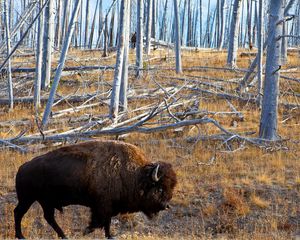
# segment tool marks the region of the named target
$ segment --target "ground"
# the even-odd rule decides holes
[[[178,180],[170,210],[162,212],[155,220],[150,221],[141,213],[114,217],[112,229],[118,239],[287,239],[300,236],[300,115],[299,108],[280,106],[278,119],[279,131],[282,141],[265,146],[254,145],[242,139],[224,139],[222,133],[213,124],[201,124],[145,134],[133,132],[117,137],[142,148],[151,161],[163,160],[172,163],[178,176]],[[260,110],[254,103],[236,100],[228,100],[205,93],[199,89],[225,93],[236,94],[236,81],[243,77],[244,72],[199,68],[200,67],[225,67],[226,53],[208,50],[200,50],[183,53],[183,63],[184,71],[182,75],[176,75],[173,68],[175,64],[172,51],[157,49],[151,56],[149,61],[145,61],[144,67],[155,68],[144,73],[143,79],[135,79],[134,72],[130,71],[130,91],[132,97],[129,102],[129,113],[120,119],[123,121],[142,113],[152,104],[157,105],[165,100],[172,101],[170,95],[175,92],[176,101],[185,103],[160,114],[145,126],[151,127],[170,123],[171,115],[189,112],[194,106],[199,113],[183,118],[188,119],[207,117],[215,119],[230,132],[252,137],[258,137]],[[49,134],[69,131],[96,119],[106,119],[108,111],[106,99],[112,82],[113,71],[91,71],[72,72],[63,76],[58,93],[62,96],[71,96],[97,92],[103,95],[89,101],[90,106],[77,111],[74,110],[83,103],[71,103],[66,100],[54,107],[53,117],[48,126]],[[33,157],[70,142],[57,144],[43,143],[36,144],[30,143],[23,145],[30,150],[26,153],[21,153],[15,149],[2,148],[0,154],[0,239],[14,238],[13,210],[17,203],[14,185],[15,175],[20,165]],[[29,134],[39,134],[34,118],[35,114],[32,104],[28,103],[15,104],[15,109],[10,112],[4,104],[0,108],[0,138],[16,137],[22,130]],[[79,206],[65,207],[63,213],[57,212],[56,217],[60,225],[70,238],[83,238],[82,232],[89,222],[89,210]],[[56,238],[56,234],[44,220],[42,210],[38,204],[34,204],[22,221],[24,235],[29,238]],[[111,52],[111,57],[103,59],[99,52],[72,50],[69,56],[66,66],[99,65],[113,65],[115,61],[115,54]],[[283,80],[280,85],[282,94],[279,101],[297,105],[300,91],[299,82]],[[16,97],[25,97],[31,95],[33,74],[14,74]],[[283,69],[282,76],[300,79],[299,61],[299,52],[291,51],[289,55],[289,63]],[[14,66],[34,67],[34,57],[20,55],[14,58]],[[238,62],[239,69],[246,69],[254,56],[243,50]],[[104,234],[102,230],[98,230],[84,238],[103,238]],[[166,94],[162,90],[159,95],[157,89],[167,90],[173,86],[183,89]],[[233,111],[230,104],[243,116],[227,113]],[[115,135],[93,137],[98,138],[116,139]],[[250,93],[255,94],[256,88],[249,86]],[[134,64],[134,52],[131,52],[130,59]],[[37,116],[42,117],[44,104]],[[67,115],[60,110],[70,108]],[[84,120],[77,120],[83,116],[90,116]],[[138,97],[143,93],[147,93],[146,97]],[[4,90],[0,97],[6,97]],[[5,77],[0,82],[5,85]]]

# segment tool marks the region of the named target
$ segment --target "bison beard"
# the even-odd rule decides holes
[[[91,210],[91,219],[89,225],[83,233],[88,234],[96,228],[104,228],[106,237],[111,239],[110,227],[111,217],[121,213],[129,213],[141,211],[151,218],[160,211],[168,208],[168,203],[171,199],[176,182],[176,175],[170,164],[164,162],[150,163],[141,150],[133,145],[116,141],[91,141],[74,145],[63,147],[33,159],[20,167],[16,177],[16,190],[19,203],[14,211],[16,238],[24,238],[21,229],[21,222],[24,215],[35,201],[39,202],[44,212],[44,217],[61,238],[66,238],[66,236],[55,220],[54,215],[55,209],[61,210],[65,206],[73,204],[88,206]]]

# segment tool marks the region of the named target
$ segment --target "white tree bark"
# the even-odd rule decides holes
[[[186,46],[191,46],[192,36],[192,17],[191,4],[191,0],[188,0],[187,2],[188,6],[187,17],[187,31],[186,42]]]
[[[62,6],[63,6],[61,1],[58,1],[57,4],[57,20],[55,34],[55,46],[58,50],[60,46],[60,44],[61,31],[62,23]]]
[[[281,54],[281,58],[282,64],[286,64],[287,62],[287,49],[288,39],[289,38],[285,37],[282,39]],[[282,36],[283,36],[287,35],[288,31],[288,23],[285,21],[283,24],[282,32]],[[284,0],[284,5],[286,5],[286,0]]]
[[[66,57],[72,37],[74,30],[80,6],[81,0],[76,0],[72,14],[70,22],[68,27],[68,31],[66,37],[64,41],[62,50],[55,75],[47,103],[44,113],[42,121],[42,127],[44,128],[47,124],[51,111],[55,96],[63,68],[65,63]]]
[[[43,43],[43,47],[44,51],[43,56],[43,62],[42,89],[46,88],[50,85],[51,71],[52,56],[54,39],[54,10],[53,6],[54,0],[49,0],[46,10],[46,14],[45,21],[46,21],[44,31],[45,31]]]
[[[88,44],[88,38],[89,22],[89,12],[90,0],[86,0],[86,7],[85,22],[85,33],[84,44],[86,48]]]
[[[258,80],[257,95],[257,101],[260,108],[262,104],[262,92],[263,68],[262,64],[263,60],[263,50],[264,52],[263,46],[264,26],[264,18],[263,14],[264,4],[264,0],[259,0],[258,3],[258,28],[257,34],[258,50],[258,56],[257,54],[258,60],[258,71],[257,76]]]
[[[146,45],[145,50],[146,54],[150,55],[151,43],[151,35],[152,29],[151,31],[152,23],[152,5],[153,7],[152,1],[154,0],[148,0],[147,14],[147,18],[146,35]]]
[[[99,0],[97,0],[94,13],[93,18],[91,29],[90,33],[89,42],[89,49],[92,49],[94,34],[95,30],[96,18],[96,12],[97,14]]]
[[[283,0],[278,0],[276,1],[270,1],[270,7],[269,28],[268,32],[269,38],[267,50],[266,71],[264,85],[264,91],[262,109],[260,124],[259,136],[264,139],[271,140],[278,140],[277,129],[278,106],[279,86],[279,82],[281,63],[281,45],[282,40],[281,36],[283,27],[284,19],[284,7]]]
[[[163,13],[162,22],[161,26],[159,39],[165,41],[166,39],[167,23],[167,22],[166,18],[167,20],[168,0],[165,0],[165,4]]]
[[[69,0],[64,0],[63,3],[64,9],[63,13],[62,20],[61,19],[62,25],[61,32],[59,32],[60,37],[59,38],[59,46],[61,45],[67,31],[67,29],[66,31],[68,20],[67,22],[68,14],[69,4]]]
[[[127,99],[128,81],[128,63],[129,45],[130,25],[130,17],[131,1],[129,0],[126,3],[126,9],[125,13],[126,17],[125,16],[126,23],[124,31],[125,37],[124,49],[122,73],[121,83],[120,94],[120,111],[126,112],[128,103]]]
[[[151,36],[152,38],[156,38],[156,15],[157,13],[156,4],[155,0],[152,0],[152,19]]]
[[[139,69],[143,68],[143,34],[143,12],[144,6],[143,1],[137,1],[137,23],[136,42],[136,77],[140,78],[142,74],[142,71]]]
[[[225,0],[221,0],[220,7],[220,32],[218,40],[218,48],[220,51],[223,47],[224,41],[225,23],[224,15],[225,9]]]
[[[43,44],[43,37],[44,29],[43,18],[43,14],[42,12],[38,20],[38,25],[37,40],[36,59],[36,73],[34,85],[34,104],[36,111],[40,106],[40,93],[41,88],[42,68],[42,64],[43,56],[42,52]],[[42,8],[43,4],[43,0],[39,0],[39,7]]]
[[[125,31],[126,25],[126,11],[127,1],[130,1],[128,0],[122,0],[121,2],[120,13],[119,32],[118,36],[119,38],[118,43],[118,47],[117,56],[114,75],[114,79],[112,91],[111,96],[110,106],[109,113],[110,117],[114,122],[117,120],[119,109],[120,92],[121,84],[121,80],[123,68],[124,52]]]
[[[115,31],[114,33],[115,27],[115,18],[116,6],[114,6],[112,10],[111,17],[110,25],[109,34],[109,47],[113,47],[115,43],[114,44],[115,36]]]
[[[178,73],[182,73],[181,56],[181,47],[180,30],[179,13],[178,8],[178,4],[177,0],[174,0],[174,11],[175,19],[174,17],[175,25],[174,23],[175,29],[175,45],[176,63],[176,72]]]
[[[7,57],[9,57],[11,49],[10,29],[9,18],[9,16],[8,0],[4,0],[4,12],[6,36],[7,55]],[[12,109],[13,109],[13,90],[12,77],[11,66],[11,62],[10,57],[7,62],[7,84],[8,88],[9,104],[9,108]]]
[[[203,11],[202,4],[202,0],[199,0],[199,9],[200,21],[199,36],[199,43],[200,47],[204,46],[202,45],[203,41]]]
[[[228,52],[227,63],[228,66],[233,68],[236,67],[237,55],[238,43],[238,39],[240,20],[240,16],[241,0],[234,0],[233,11],[231,23],[231,26],[229,40]]]

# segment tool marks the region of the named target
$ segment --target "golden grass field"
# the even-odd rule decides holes
[[[169,211],[162,212],[156,220],[150,222],[141,213],[114,217],[112,228],[118,239],[272,239],[300,239],[300,109],[287,109],[280,107],[278,120],[279,134],[284,140],[266,147],[255,146],[243,141],[232,141],[226,145],[223,141],[211,140],[187,141],[188,138],[197,137],[199,133],[207,136],[220,133],[213,125],[209,124],[196,126],[184,127],[178,131],[170,130],[147,134],[131,133],[121,137],[126,141],[141,147],[152,161],[162,160],[172,163],[178,176],[178,183]],[[14,182],[15,175],[20,165],[34,157],[57,147],[50,144],[28,144],[30,150],[27,154],[1,147],[0,158],[0,239],[9,239],[14,238],[13,210],[17,202],[15,193]],[[172,69],[157,70],[145,72],[142,79],[135,79],[134,74],[130,74],[130,88],[140,90],[157,88],[153,79],[166,88],[171,84],[181,86],[185,83],[175,80],[171,80],[167,77],[202,76],[226,80],[223,84],[229,92],[233,92],[236,85],[228,81],[244,76],[241,72],[206,70],[185,70],[181,76],[177,76]],[[60,95],[72,95],[107,91],[112,83],[113,71],[78,72],[63,77],[58,91]],[[31,104],[16,104],[14,110],[8,111],[7,106],[0,106],[0,138],[8,138],[18,135],[23,129],[29,134],[38,133],[34,118],[35,113]],[[210,117],[216,119],[227,130],[238,133],[253,132],[253,137],[258,136],[260,111],[256,105],[231,101],[237,110],[243,114],[243,119],[236,119],[231,115],[206,113]],[[85,207],[71,206],[65,208],[63,214],[56,212],[56,219],[69,238],[82,238],[82,232],[88,223],[89,211]],[[42,210],[38,204],[34,204],[23,219],[23,234],[29,238],[56,238],[56,234],[43,218]],[[196,52],[183,52],[183,68],[189,68],[195,66],[225,67],[226,52],[200,50]],[[54,134],[80,126],[81,123],[71,123],[70,119],[84,115],[104,115],[108,113],[108,105],[101,104],[64,116],[64,120],[50,122],[48,129],[54,129]],[[115,56],[103,60],[97,51],[78,51],[72,50],[65,66],[100,65],[114,65]],[[231,111],[225,100],[203,94],[197,95],[199,109],[214,112]],[[145,66],[175,67],[172,51],[163,51],[157,50],[151,55],[152,61],[145,61]],[[290,52],[288,65],[284,67],[284,76],[300,78],[300,58],[298,52]],[[129,117],[138,114],[130,110],[158,102],[163,96],[157,98],[136,99],[129,102]],[[282,91],[300,94],[300,83],[282,80],[280,86]],[[14,66],[34,67],[34,57],[16,57],[13,62]],[[238,64],[239,68],[247,68],[252,57],[239,57]],[[290,94],[279,98],[283,101],[297,104],[300,99]],[[53,112],[72,107],[69,102],[63,102],[53,108]],[[102,230],[98,230],[84,238],[103,238],[104,234]],[[184,99],[190,97],[196,91],[183,90],[181,94]],[[16,82],[18,78],[27,77],[32,80],[33,75],[21,75],[13,75]],[[18,91],[18,97],[29,95],[30,91]],[[99,138],[115,139],[117,136],[99,136]],[[174,111],[181,111],[191,106],[182,106]],[[131,52],[130,61],[134,64],[134,52]],[[8,124],[17,120],[21,124]],[[40,112],[40,118],[43,112],[44,104]],[[215,82],[209,79],[202,81]],[[252,94],[256,89],[251,89]]]

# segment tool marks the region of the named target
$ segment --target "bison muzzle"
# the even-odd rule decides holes
[[[168,204],[171,199],[176,182],[176,175],[170,164],[163,162],[150,163],[139,148],[131,144],[115,141],[91,141],[63,147],[39,156],[24,164],[19,169],[16,178],[16,190],[19,203],[14,211],[16,238],[24,238],[21,228],[21,222],[24,215],[35,201],[39,202],[44,212],[44,217],[56,232],[60,238],[66,238],[66,236],[55,220],[54,215],[55,209],[62,210],[64,206],[76,204],[86,206],[91,209],[91,217],[89,225],[85,230],[85,234],[92,232],[96,228],[104,228],[106,237],[111,238],[110,228],[111,218],[121,213],[131,213],[141,211],[151,218],[160,211],[168,208]]]

